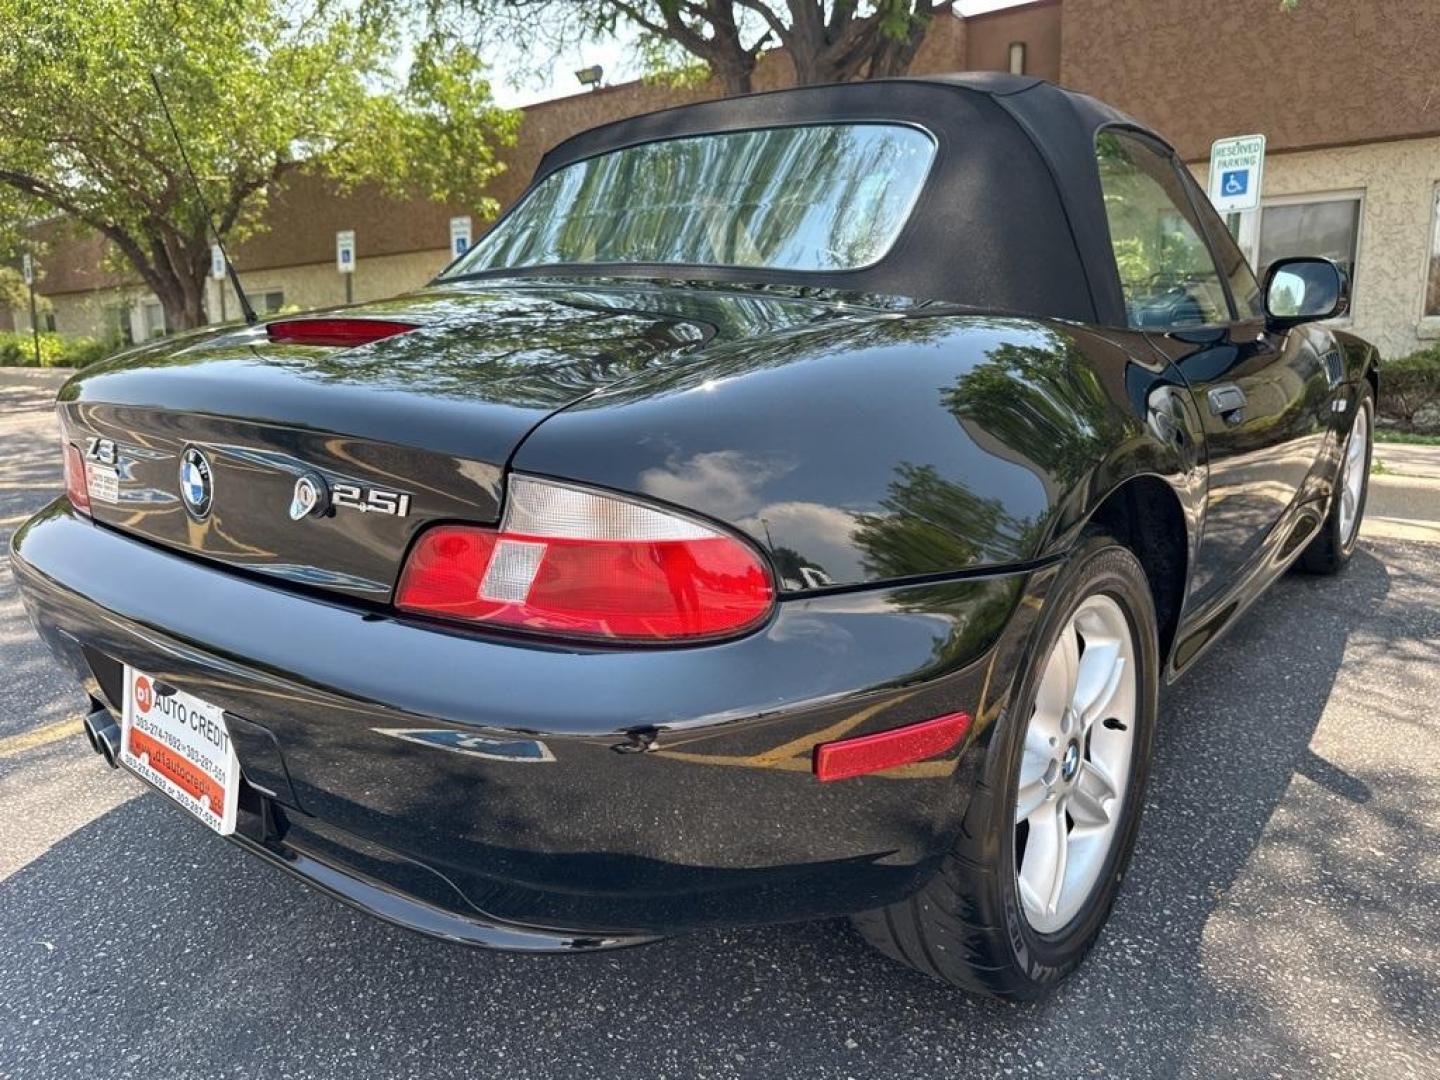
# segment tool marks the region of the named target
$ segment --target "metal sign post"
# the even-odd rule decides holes
[[[212,244],[212,255],[211,278],[217,281],[217,288],[220,304],[220,321],[223,325],[227,320],[226,307],[225,279],[227,275],[225,255],[219,244]]]
[[[1208,178],[1208,195],[1215,209],[1222,215],[1252,210],[1259,206],[1262,186],[1266,139],[1263,133],[1217,140],[1212,145]]]
[[[41,354],[39,337],[34,267],[31,254],[27,252],[22,255],[22,274],[29,291],[29,307],[35,363],[37,367],[41,366]]]
[[[343,276],[345,284],[345,301],[347,305],[353,303],[353,277],[355,266],[355,234],[353,230],[343,230],[336,233],[336,252],[337,270]]]

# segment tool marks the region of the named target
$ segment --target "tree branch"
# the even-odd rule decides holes
[[[45,202],[100,231],[104,231],[112,225],[109,221],[86,210],[59,190],[30,175],[11,170],[0,168],[0,183],[4,183],[27,195]]]
[[[740,6],[761,16],[771,31],[779,41],[784,42],[789,33],[788,29],[764,0],[734,0]]]

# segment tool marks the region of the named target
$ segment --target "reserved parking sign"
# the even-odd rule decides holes
[[[352,229],[336,232],[336,254],[337,270],[343,274],[353,273],[355,268],[355,233]]]
[[[1210,158],[1208,194],[1215,209],[1222,214],[1252,210],[1259,205],[1263,173],[1266,138],[1262,133],[1218,140],[1213,143]]]

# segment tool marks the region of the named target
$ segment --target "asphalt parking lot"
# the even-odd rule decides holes
[[[60,1077],[972,1077],[1440,1077],[1440,546],[1423,541],[1440,489],[1387,474],[1383,519],[1341,579],[1286,577],[1164,702],[1158,755],[1138,852],[1112,922],[1082,972],[1044,1004],[1020,1007],[968,998],[872,954],[843,921],[693,936],[629,951],[567,959],[476,953],[410,935],[355,914],[232,848],[90,753],[77,724],[84,697],[54,665],[24,619],[7,562],[0,579],[0,1079]],[[59,491],[59,461],[49,408],[53,379],[0,374],[0,540]]]

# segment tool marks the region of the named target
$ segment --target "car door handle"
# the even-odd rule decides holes
[[[1246,396],[1241,388],[1234,384],[1224,384],[1211,388],[1208,392],[1209,407],[1212,414],[1222,417],[1228,423],[1234,424],[1243,419],[1243,411],[1246,404]]]

